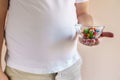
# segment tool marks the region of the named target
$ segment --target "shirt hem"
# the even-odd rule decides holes
[[[80,60],[82,65],[82,60],[80,56],[76,56],[71,59],[64,61],[64,63],[62,64],[57,65],[49,68],[47,67],[32,68],[24,66],[20,66],[22,65],[9,61],[11,60],[6,60],[6,65],[12,68],[26,72],[38,74],[44,74],[55,73],[63,70],[71,66],[77,62],[79,60]],[[79,55],[79,54],[78,53],[78,55]],[[62,66],[61,67],[61,65],[62,65]],[[54,68],[53,69],[53,67],[54,67]]]

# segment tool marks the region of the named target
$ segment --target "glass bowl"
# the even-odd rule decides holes
[[[75,25],[76,27],[77,33],[79,34],[80,38],[87,39],[95,39],[99,38],[102,33],[104,28],[106,27],[104,26],[84,26],[80,24]]]

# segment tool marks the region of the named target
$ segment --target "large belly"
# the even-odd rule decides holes
[[[66,51],[66,52],[71,50],[74,48],[75,42],[73,39],[73,38],[75,35],[75,30],[74,26],[77,22],[76,13],[73,5],[70,1],[70,3],[56,5],[57,6],[52,6],[53,3],[52,2],[45,6],[47,3],[44,2],[44,0],[39,0],[44,3],[42,4],[39,2],[33,2],[33,0],[29,0],[31,1],[26,0],[11,0],[10,8],[8,12],[7,22],[5,32],[6,30],[6,39],[8,46],[9,51],[15,51],[19,53],[22,53],[23,51],[29,54],[30,55],[29,53],[34,53],[38,54],[38,52],[41,52],[46,53],[51,51],[52,52],[56,50],[56,52],[61,50],[62,52]],[[63,6],[64,5],[67,7],[63,8]],[[29,2],[27,4],[27,1]],[[61,0],[57,0],[59,1]]]

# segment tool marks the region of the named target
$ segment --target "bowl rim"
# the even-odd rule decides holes
[[[106,26],[100,26],[94,25],[96,26],[89,25],[87,26],[82,26],[81,28],[89,27],[88,28],[94,27],[98,28],[96,27],[103,27],[101,31],[103,32],[103,31],[105,27]]]
[[[95,38],[97,38],[101,35],[105,27],[106,26],[94,26],[88,25],[90,26],[82,26],[81,29],[87,27],[85,28],[97,27],[95,28],[100,27],[102,27],[102,29],[101,29],[98,37]],[[82,36],[81,35],[81,37],[82,37]]]

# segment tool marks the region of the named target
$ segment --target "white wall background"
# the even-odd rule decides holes
[[[115,36],[115,38],[113,39],[109,39],[105,38],[101,39],[101,42],[99,46],[93,47],[87,47],[80,44],[77,45],[80,47],[78,47],[80,54],[82,57],[84,62],[82,66],[82,75],[83,80],[120,80],[120,0],[91,0],[90,3],[90,13],[93,15],[94,19],[96,25],[104,25],[106,26],[105,31],[109,31],[114,32]],[[5,52],[5,48],[4,47],[3,53]]]
[[[90,0],[90,12],[92,15],[94,19],[95,23],[95,25],[105,25],[106,27],[104,31],[110,31],[114,33],[115,34],[115,38],[111,39],[106,38],[100,39],[101,42],[99,46],[93,47],[87,47],[80,44],[77,45],[80,47],[78,47],[80,54],[82,57],[84,62],[82,66],[82,72],[83,80],[120,80],[120,0]]]

